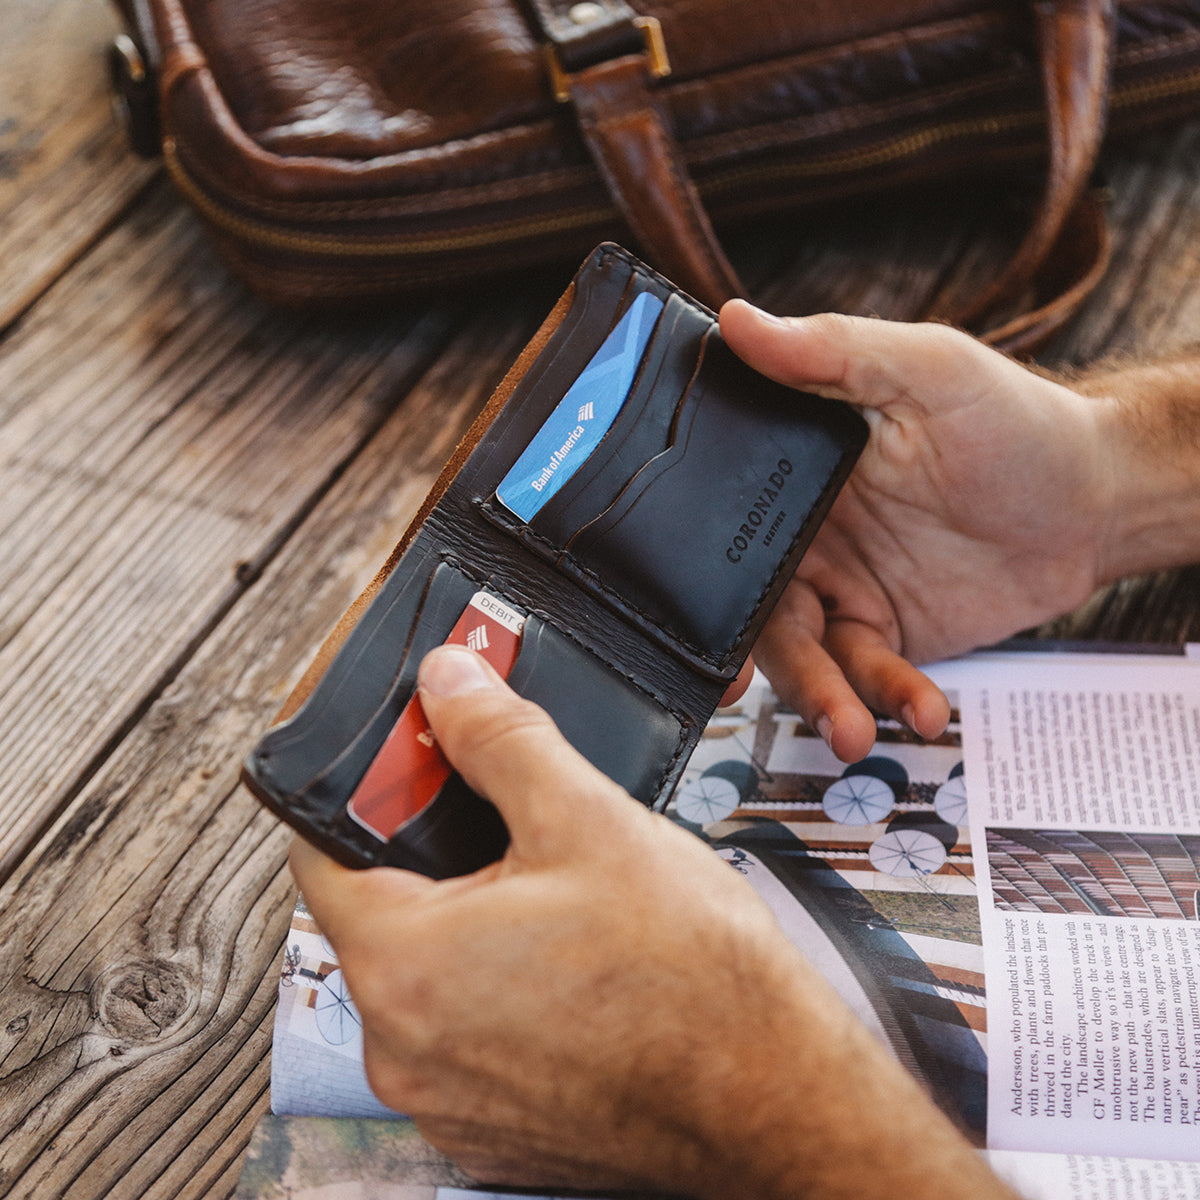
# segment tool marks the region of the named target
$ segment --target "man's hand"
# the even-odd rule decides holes
[[[772,318],[741,301],[732,301],[721,310],[721,330],[730,347],[750,365],[779,382],[858,405],[872,429],[867,447],[756,646],[755,657],[778,692],[849,762],[868,754],[875,732],[869,708],[901,720],[925,737],[939,734],[950,713],[945,698],[913,665],[954,655],[994,641],[1075,607],[1098,586],[1102,540],[1111,503],[1113,457],[1101,427],[1108,401],[1089,398],[1020,366],[965,334],[941,325],[910,325],[834,315],[792,319]]]
[[[367,1076],[382,1101],[414,1116],[425,1135],[469,1171],[488,1182],[551,1186],[644,1187],[709,1197],[917,1200],[1008,1195],[907,1074],[879,1046],[791,946],[746,881],[699,841],[641,806],[574,752],[539,708],[516,697],[480,658],[462,647],[442,647],[423,660],[420,699],[440,745],[471,786],[497,804],[510,829],[512,845],[502,861],[471,876],[439,882],[389,868],[344,870],[300,840],[293,844],[292,866],[313,916],[334,946],[362,1019]]]
[[[496,803],[511,830],[511,846],[504,860],[469,877],[441,882],[390,869],[346,871],[299,840],[293,845],[292,866],[310,909],[336,951],[363,1020],[367,1073],[373,1089],[384,1102],[415,1117],[424,1133],[468,1170],[492,1182],[642,1185],[697,1178],[705,1077],[731,1072],[732,1063],[702,1068],[704,1057],[722,1059],[722,1026],[770,1019],[771,976],[805,968],[744,879],[693,837],[637,803],[573,751],[541,709],[516,697],[470,650],[446,646],[427,657],[420,673],[421,703],[442,749],[473,787]]]

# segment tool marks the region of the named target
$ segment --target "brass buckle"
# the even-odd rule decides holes
[[[661,79],[671,74],[671,68],[659,20],[651,15],[634,17],[633,24],[642,33],[649,72],[652,78]],[[563,68],[553,44],[545,43],[544,50],[546,55],[550,79],[556,101],[564,103],[570,100],[570,76]]]

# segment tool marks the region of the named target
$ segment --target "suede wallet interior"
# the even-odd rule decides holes
[[[352,818],[346,806],[414,695],[417,668],[425,653],[445,640],[480,590],[524,616],[509,685],[546,709],[572,745],[648,807],[664,808],[695,745],[866,442],[866,422],[847,405],[776,385],[748,368],[723,344],[714,315],[617,245],[596,248],[468,432],[389,560],[331,635],[279,717],[244,762],[243,778],[261,801],[326,853],[348,866],[396,865],[440,878],[472,871],[503,855],[508,835],[496,810],[451,772],[429,803],[386,840]],[[573,386],[590,371],[591,393]]]

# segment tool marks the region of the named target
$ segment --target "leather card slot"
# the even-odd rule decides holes
[[[356,626],[305,703],[289,721],[270,731],[246,763],[258,783],[284,796],[297,797],[304,793],[316,807],[342,808],[414,691],[417,667],[425,652],[444,641],[479,585],[443,561],[428,578],[422,573],[395,573]]]
[[[715,336],[701,369],[679,408],[671,446],[645,466],[601,516],[577,533],[568,544],[569,559],[644,618],[668,630],[707,659],[720,660],[730,653],[792,550],[806,541],[856,456],[865,432],[861,418],[841,405],[756,379],[753,404],[742,399],[746,369]]]
[[[569,742],[595,766],[648,806],[664,804],[688,744],[684,724],[645,692],[540,618],[532,614],[527,618],[518,656],[508,679],[515,691],[545,708]],[[504,855],[509,834],[495,807],[472,792],[457,773],[453,773],[430,803],[387,844],[374,850],[375,861],[416,870],[436,878],[465,874],[480,868]]]
[[[492,494],[510,465],[515,461],[558,403],[595,355],[635,293],[644,289],[645,280],[616,254],[603,257],[604,269],[586,273],[578,279],[576,298],[546,346],[513,389],[505,411],[482,439],[474,469],[474,482],[484,496]]]
[[[609,507],[645,464],[669,447],[678,407],[702,361],[707,337],[715,327],[711,319],[681,297],[672,295],[664,308],[628,396],[611,428],[590,457],[530,521],[530,526],[541,538],[565,547],[576,532]]]
[[[377,863],[416,871],[436,879],[471,873],[502,857],[509,842],[508,830],[497,809],[470,789],[458,774],[453,773],[432,801],[405,825],[400,833],[385,845],[376,842],[371,850]]]
[[[686,748],[687,730],[683,722],[646,692],[552,626],[532,616],[526,622],[520,653],[509,677],[509,684],[521,695],[545,708],[568,741],[602,772],[626,789],[634,798],[649,806],[665,803],[665,791]]]

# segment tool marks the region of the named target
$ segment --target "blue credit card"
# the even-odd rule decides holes
[[[645,291],[638,295],[500,483],[496,493],[498,500],[520,519],[528,522],[590,456],[612,424],[625,401],[657,319],[663,307],[663,300]]]

